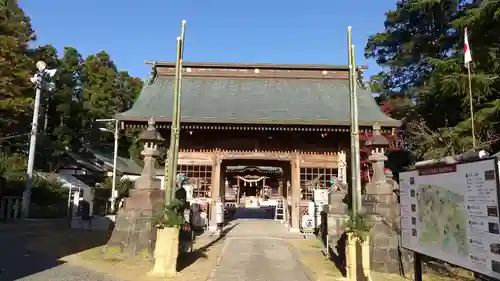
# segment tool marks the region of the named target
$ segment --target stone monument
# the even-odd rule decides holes
[[[158,148],[158,143],[162,142],[164,138],[155,130],[155,122],[152,117],[148,123],[147,129],[140,134],[139,139],[144,142],[144,147],[141,153],[144,158],[144,166],[140,177],[135,180],[134,189],[130,190],[130,196],[126,198],[123,207],[117,212],[115,227],[105,249],[105,257],[112,258],[126,258],[134,256],[152,260],[156,238],[156,229],[152,224],[152,218],[159,210],[162,206],[163,202],[163,192],[161,189],[161,180],[156,177],[156,170],[155,165],[156,159],[159,155]]]
[[[387,158],[385,154],[389,145],[388,140],[380,133],[380,126],[376,125],[373,128],[373,136],[364,143],[371,151],[368,159],[372,165],[373,175],[371,181],[365,185],[365,193],[363,196],[363,207],[374,226],[370,235],[371,237],[370,242],[371,270],[380,272],[397,273],[402,273],[407,274],[413,269],[411,252],[405,250],[400,247],[400,221],[399,212],[400,208],[395,191],[399,188],[392,178],[392,173],[385,169],[385,162]]]
[[[322,227],[326,227],[326,229],[328,236],[322,239],[328,240],[328,250],[337,267],[342,269],[345,264],[346,256],[346,246],[345,223],[348,218],[348,211],[350,203],[348,192],[348,187],[347,183],[339,178],[335,179],[335,185],[329,190],[328,207],[325,214],[326,224],[322,219]]]

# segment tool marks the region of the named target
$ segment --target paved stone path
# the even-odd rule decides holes
[[[290,234],[284,225],[271,220],[261,219],[246,219],[238,217],[249,217],[248,213],[252,213],[251,217],[255,217],[264,216],[268,214],[265,210],[251,210],[239,209],[235,217],[238,219],[232,221],[229,225],[221,260],[214,273],[212,281],[288,281],[292,280],[297,281],[310,281],[309,275],[306,268],[301,264],[297,256],[284,239],[285,238],[299,238],[297,234]]]

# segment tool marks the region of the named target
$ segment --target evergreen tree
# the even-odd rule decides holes
[[[499,33],[494,27],[498,18],[494,16],[498,8],[498,1],[477,1],[439,0],[399,0],[395,11],[388,11],[385,26],[385,31],[370,37],[365,50],[365,55],[376,60],[384,68],[383,72],[373,77],[371,83],[374,89],[378,90],[386,101],[394,101],[395,95],[412,102],[404,114],[398,113],[400,118],[404,116],[407,123],[406,142],[418,158],[433,158],[462,152],[472,148],[471,127],[469,104],[467,71],[463,63],[463,36],[465,26],[469,28],[474,61],[473,65],[472,86],[476,116],[476,134],[480,148],[488,148],[497,142],[496,132],[500,129],[497,124],[498,114],[497,96],[498,90],[498,64],[496,58],[498,53]]]
[[[83,90],[82,85],[83,84],[82,77],[83,59],[79,52],[74,48],[70,47],[65,47],[63,56],[60,58],[58,72],[57,90],[54,94],[53,99],[53,111],[51,111],[51,123],[53,127],[53,134],[58,136],[60,142],[65,146],[77,151],[81,145],[82,134],[84,133],[83,122],[84,115],[82,93]]]
[[[30,116],[34,93],[32,85],[29,80],[32,75],[33,64],[27,53],[28,43],[34,39],[35,34],[31,27],[30,19],[26,15],[15,0],[0,0],[0,56],[2,59],[0,61],[0,136],[4,136],[26,133],[30,120]],[[8,145],[5,141],[3,143],[4,148]]]
[[[118,93],[116,86],[117,84],[118,74],[117,67],[106,52],[102,51],[96,54],[88,56],[83,64],[84,78],[84,85],[83,96],[84,108],[86,112],[86,117],[88,122],[93,122],[97,119],[102,118],[112,118],[114,113],[116,112],[116,100]]]

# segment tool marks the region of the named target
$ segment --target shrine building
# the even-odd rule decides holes
[[[285,198],[288,206],[287,222],[292,230],[300,230],[300,218],[313,196],[314,189],[325,189],[330,187],[333,179],[346,183],[347,179],[350,144],[350,107],[348,73],[348,66],[319,65],[238,64],[219,63],[183,63],[180,146],[178,172],[185,174],[195,199],[204,200],[209,204],[222,199],[242,206],[255,207],[273,203],[276,198]],[[149,118],[154,117],[157,129],[165,139],[169,141],[173,99],[175,63],[171,62],[155,62],[153,66],[153,77],[143,88],[132,108],[116,116],[123,128],[146,128]],[[370,132],[375,125],[380,126],[382,134],[391,135],[401,122],[385,115],[381,110],[370,93],[358,85],[357,91],[358,97],[360,133]],[[210,227],[215,226],[215,208],[211,208],[209,221]]]

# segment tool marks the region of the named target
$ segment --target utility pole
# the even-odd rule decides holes
[[[177,51],[175,69],[174,89],[171,130],[170,145],[169,147],[166,171],[165,187],[165,204],[168,205],[175,196],[176,184],[175,177],[177,173],[177,169],[179,146],[180,125],[181,111],[181,102],[182,74],[183,50],[183,46],[186,22],[184,19],[181,26],[181,35],[177,39]]]
[[[28,161],[28,165],[26,175],[26,183],[22,201],[22,214],[23,218],[28,218],[31,202],[31,194],[33,186],[33,175],[35,159],[38,128],[39,111],[42,92],[43,89],[51,90],[55,86],[49,79],[54,76],[57,70],[53,69],[47,69],[46,63],[42,61],[38,61],[36,65],[38,72],[29,80],[35,85],[35,99],[32,124],[30,135],[30,143]]]
[[[117,167],[118,149],[119,143],[118,145],[119,135],[119,121],[116,119],[97,119],[96,122],[114,122],[114,149],[113,160],[112,183],[112,187],[110,199],[109,198],[110,204],[110,210],[112,214],[115,210],[115,203],[117,197],[118,199],[118,193],[116,189],[117,173]],[[98,128],[102,131],[111,132],[109,129],[103,128]]]
[[[110,211],[113,213],[115,210],[115,203],[117,196],[118,198],[118,193],[116,189],[117,166],[118,150],[119,128],[119,121],[115,119],[114,136],[114,145],[113,164],[112,185],[112,191],[110,201]]]

